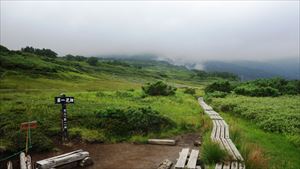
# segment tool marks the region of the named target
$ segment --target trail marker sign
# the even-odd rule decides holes
[[[67,112],[66,105],[69,104],[73,104],[74,102],[74,97],[68,97],[64,95],[66,94],[61,94],[61,96],[59,97],[55,97],[55,104],[60,104],[62,105],[61,114],[61,124],[62,140],[63,142],[67,140],[68,138],[67,120]]]
[[[20,128],[22,130],[29,130],[27,129],[31,128],[33,129],[37,127],[37,121],[30,121],[32,122],[27,122],[21,123]]]

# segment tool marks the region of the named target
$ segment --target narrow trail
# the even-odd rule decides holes
[[[200,105],[204,110],[205,113],[209,116],[213,123],[213,127],[212,131],[211,136],[212,141],[216,142],[220,145],[222,149],[226,150],[232,158],[232,160],[227,162],[221,163],[216,164],[216,165],[215,169],[245,169],[244,160],[240,153],[232,141],[229,136],[229,127],[228,125],[223,118],[208,105],[205,103],[202,97],[201,96],[198,100],[198,101]]]

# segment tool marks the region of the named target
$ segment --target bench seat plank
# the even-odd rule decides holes
[[[175,166],[175,169],[183,169],[185,166],[187,159],[189,151],[189,148],[183,148],[181,152],[179,153],[179,157]]]

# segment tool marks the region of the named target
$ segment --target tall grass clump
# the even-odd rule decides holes
[[[207,137],[204,142],[202,147],[201,156],[205,164],[212,164],[224,161],[227,159],[228,159],[228,153],[219,146],[219,144],[210,140],[210,137]]]
[[[244,157],[245,161],[245,162],[247,169],[267,169],[269,165],[268,163],[268,159],[265,156],[263,151],[257,144],[249,143],[244,143],[241,149],[242,156]]]

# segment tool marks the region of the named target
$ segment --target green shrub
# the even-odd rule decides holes
[[[231,84],[230,85],[229,81],[219,81],[215,82],[209,85],[205,88],[205,92],[207,93],[211,93],[217,91],[224,92],[228,93],[231,92],[232,88],[233,88]]]
[[[162,95],[163,96],[174,95],[176,90],[176,88],[168,85],[165,83],[161,81],[158,81],[158,82],[150,84],[149,82],[146,86],[142,86],[142,89],[146,94],[154,96]]]
[[[237,94],[249,96],[264,96],[262,97],[269,96],[278,96],[280,95],[279,90],[268,86],[269,87],[261,87],[255,86],[252,84],[245,84],[247,85],[242,85],[235,88],[234,91]]]
[[[146,134],[150,132],[158,132],[164,129],[171,128],[176,124],[172,120],[159,114],[158,112],[154,110],[149,107],[133,108],[130,107],[125,109],[111,108],[104,110],[99,111],[96,113],[98,118],[100,121],[99,125],[103,129],[109,134],[123,136],[128,136],[138,134]]]
[[[98,62],[98,58],[94,57],[89,57],[86,62],[90,65],[92,66],[96,66]]]
[[[184,93],[194,95],[196,92],[197,91],[193,88],[186,88],[184,91]]]

